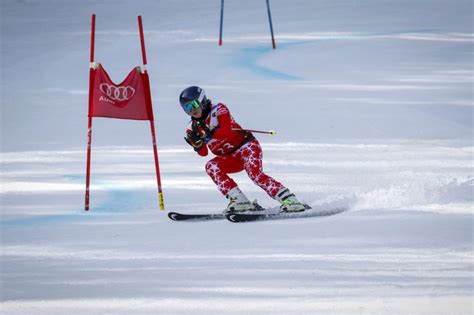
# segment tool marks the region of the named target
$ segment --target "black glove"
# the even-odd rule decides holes
[[[193,147],[196,152],[200,151],[203,148],[204,142],[201,138],[196,132],[192,131],[190,132],[188,132],[186,137],[184,138],[187,143]]]
[[[198,121],[193,121],[192,127],[193,131],[194,132],[206,143],[211,139],[214,133],[214,130],[210,130],[210,129],[204,122]]]

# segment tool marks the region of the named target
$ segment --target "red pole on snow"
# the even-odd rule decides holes
[[[158,191],[158,195],[160,210],[164,210],[164,199],[162,189],[159,162],[157,147],[156,138],[152,108],[151,91],[150,86],[149,79],[146,67],[147,63],[145,45],[143,28],[142,21],[142,17],[138,15],[138,20],[143,61],[144,68],[144,72],[143,76],[144,80],[147,98],[147,107],[149,111],[150,123],[151,133],[152,137],[153,147],[155,166],[157,181]]]
[[[90,185],[90,177],[91,155],[92,128],[92,115],[91,111],[92,107],[92,99],[93,93],[92,93],[94,77],[94,71],[92,63],[94,62],[94,54],[95,32],[95,14],[93,14],[91,24],[91,39],[90,62],[90,72],[89,89],[88,112],[88,127],[87,138],[88,136],[87,145],[87,151],[86,174],[86,181],[85,204],[85,210],[88,211],[89,209],[89,203],[90,195],[89,191]]]

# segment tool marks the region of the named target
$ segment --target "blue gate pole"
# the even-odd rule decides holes
[[[270,27],[272,41],[272,45],[273,49],[276,49],[276,44],[275,42],[273,29],[272,22],[270,7],[269,0],[266,0],[268,15]]]
[[[219,46],[223,45],[222,44],[222,40],[223,26],[223,21],[224,5],[224,0],[221,0],[221,6],[220,23],[220,29],[219,42]]]

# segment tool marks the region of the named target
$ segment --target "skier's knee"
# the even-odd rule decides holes
[[[217,165],[216,163],[212,161],[208,161],[205,165],[205,170],[208,175],[210,175],[216,171],[217,169]]]

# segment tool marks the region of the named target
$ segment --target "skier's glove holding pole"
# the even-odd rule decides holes
[[[211,139],[214,133],[214,130],[210,130],[210,129],[204,122],[198,121],[193,121],[192,128],[195,133],[198,134],[201,139],[206,143]]]
[[[195,132],[193,131],[189,131],[191,132],[188,132],[186,137],[184,138],[187,143],[193,147],[196,152],[200,151],[203,148],[204,142],[199,135]]]

